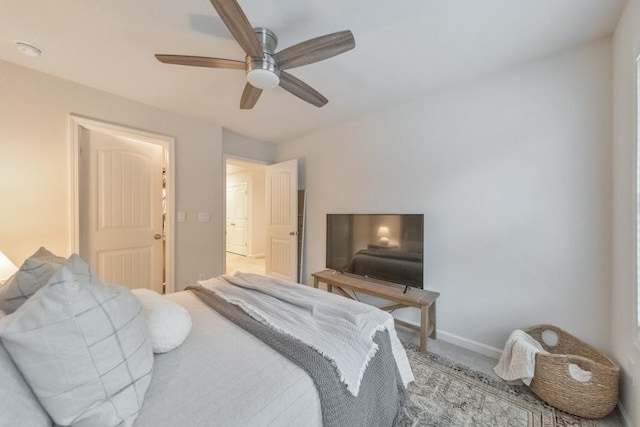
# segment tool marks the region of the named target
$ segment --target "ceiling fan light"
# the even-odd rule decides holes
[[[271,71],[263,69],[252,69],[247,74],[247,79],[251,85],[257,88],[262,89],[270,89],[274,88],[278,86],[280,82],[279,76],[275,73]]]

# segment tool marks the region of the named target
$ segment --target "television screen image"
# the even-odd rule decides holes
[[[344,273],[349,273],[423,289],[423,270],[424,214],[327,214],[326,267]]]

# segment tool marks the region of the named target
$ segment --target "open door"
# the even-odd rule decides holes
[[[298,261],[298,163],[296,159],[272,165],[266,166],[266,203],[267,223],[266,274],[290,280],[295,282],[298,278],[297,271]]]
[[[83,129],[80,141],[80,255],[86,260],[103,281],[120,284],[129,288],[147,288],[162,293],[163,289],[164,255],[163,198],[163,170],[165,166],[163,146],[130,139],[94,130]]]

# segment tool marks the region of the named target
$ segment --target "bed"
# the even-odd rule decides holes
[[[273,335],[284,335],[284,341],[279,345],[246,327],[247,321],[239,322],[233,316],[251,317],[229,298],[225,307],[212,308],[211,298],[219,298],[222,294],[205,284],[161,297],[185,310],[190,318],[190,330],[179,346],[165,353],[152,355],[152,361],[144,361],[141,355],[138,367],[140,373],[128,387],[137,397],[137,406],[130,416],[123,416],[121,422],[104,421],[109,416],[98,415],[76,422],[52,413],[49,395],[42,396],[42,384],[37,383],[43,370],[40,366],[35,377],[27,365],[40,364],[40,359],[29,359],[30,355],[17,357],[16,319],[37,305],[41,294],[60,282],[60,265],[66,266],[84,280],[97,281],[88,268],[76,255],[68,259],[59,258],[50,264],[55,279],[31,295],[23,295],[22,307],[3,319],[0,312],[0,372],[3,386],[0,395],[0,426],[18,425],[51,426],[51,418],[66,420],[60,425],[116,425],[140,427],[175,426],[303,426],[346,425],[338,420],[353,419],[358,421],[347,425],[391,425],[399,414],[405,386],[413,377],[407,364],[398,363],[398,353],[406,360],[406,353],[388,337],[396,331],[378,327],[375,337],[377,351],[366,362],[354,395],[337,364],[341,358],[348,359],[353,355],[348,353],[333,359],[306,345],[297,346],[301,341],[278,329],[279,324],[267,325],[249,319]],[[306,302],[317,292],[317,298],[336,298],[336,303],[342,304],[346,299],[302,285],[287,284],[293,298]],[[59,346],[59,340],[35,327],[38,334],[36,348]],[[315,355],[303,363],[295,360],[295,352],[287,347],[302,347]],[[319,365],[331,365],[336,368],[322,374],[310,373],[308,368],[317,361]],[[125,411],[134,406],[135,396],[126,402],[106,403]],[[132,292],[118,286],[117,296],[131,300]],[[67,403],[85,399],[86,391],[80,390]],[[321,384],[326,375],[338,377],[329,387]],[[94,291],[95,283],[80,285],[81,292]],[[321,312],[314,301],[309,312],[312,317]],[[53,359],[65,350],[59,347],[46,359]],[[60,356],[60,363],[67,363],[65,357],[72,357],[74,352]],[[104,301],[112,301],[114,290],[105,285],[111,293]],[[104,403],[91,403],[87,413]],[[69,369],[81,369],[82,359]],[[341,390],[334,395],[335,383],[339,383]],[[62,323],[46,319],[45,325]],[[4,291],[0,287],[0,311]],[[46,311],[47,307],[41,304],[37,311]],[[100,303],[98,309],[103,310],[108,304]],[[357,406],[365,399],[368,406]],[[365,304],[353,306],[365,310]],[[33,324],[33,318],[21,323]],[[75,317],[70,323],[78,325]],[[67,382],[64,377],[57,382]]]
[[[311,378],[302,370],[265,344],[240,328],[208,306],[190,291],[181,291],[166,297],[186,308],[190,313],[193,324],[191,331],[184,343],[171,352],[155,355],[153,376],[135,426],[214,425],[218,426],[261,425],[286,426],[321,426],[322,422],[319,399]]]

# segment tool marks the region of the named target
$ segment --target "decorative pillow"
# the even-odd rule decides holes
[[[151,378],[153,356],[147,323],[137,298],[127,288],[101,283],[92,273],[87,265],[76,255],[72,255],[67,263],[54,274],[47,285],[34,294],[12,315],[0,320],[0,337],[7,351],[53,421],[60,425],[109,426],[131,426],[138,414]]]
[[[50,427],[52,423],[50,418],[42,407],[6,351],[3,345],[0,343],[0,391],[0,426],[15,426]],[[0,311],[0,320],[5,316],[4,312]]]
[[[30,297],[38,290],[47,284],[49,280],[61,266],[67,262],[67,258],[62,258],[55,255],[43,247],[41,247],[33,255],[26,259],[18,271],[5,282],[0,289],[0,309],[10,314],[16,310]]]
[[[178,304],[165,298],[159,294],[149,289],[133,289],[132,291],[138,298],[141,304],[148,323],[151,335],[151,339],[154,353],[164,353],[172,350],[179,346],[186,339],[190,332],[192,324],[190,313],[185,308]]]

